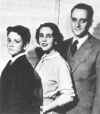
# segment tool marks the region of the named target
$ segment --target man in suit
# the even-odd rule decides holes
[[[89,29],[92,23],[93,15],[93,9],[90,5],[82,3],[81,3],[74,6],[71,11],[71,23],[73,35],[73,37],[65,41],[64,40],[63,49],[63,53],[65,58],[69,63],[72,70],[73,79],[75,83],[76,88],[79,99],[77,105],[69,110],[68,110],[67,114],[100,114],[100,41],[92,36],[89,32]],[[73,51],[76,51],[72,48],[73,43],[77,40],[77,48],[76,52]],[[76,47],[75,44],[74,47]]]

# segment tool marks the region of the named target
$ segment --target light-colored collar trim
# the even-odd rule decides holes
[[[23,53],[21,53],[17,55],[16,56],[11,58],[11,63],[12,63],[17,59],[22,56],[26,54],[24,51]]]
[[[58,56],[60,54],[56,51],[52,51],[52,52],[48,54],[44,54],[41,59],[51,59]]]

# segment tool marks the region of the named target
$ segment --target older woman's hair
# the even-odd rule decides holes
[[[17,25],[15,26],[9,26],[7,29],[7,36],[8,36],[10,32],[14,32],[21,36],[21,37],[23,41],[23,45],[26,46],[30,41],[31,36],[30,31],[28,28],[21,25]]]
[[[42,24],[41,24],[37,30],[36,31],[36,39],[38,44],[39,42],[39,36],[41,28],[46,27],[52,28],[51,29],[53,32],[53,34],[52,34],[54,38],[54,41],[58,44],[62,42],[63,40],[63,36],[60,31],[57,25],[53,23],[48,23],[50,22]]]

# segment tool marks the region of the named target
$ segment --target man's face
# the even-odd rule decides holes
[[[88,15],[87,17],[88,14],[86,10],[82,9],[74,9],[73,13],[72,11],[71,19],[72,33],[73,31],[74,35],[80,38],[84,36],[88,33],[89,26],[88,17],[87,19]]]

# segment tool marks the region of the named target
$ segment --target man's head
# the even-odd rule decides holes
[[[72,30],[75,36],[79,37],[80,38],[84,37],[88,32],[90,25],[91,27],[93,16],[93,8],[91,6],[84,3],[81,3],[76,5],[72,8],[71,13],[71,18]]]

